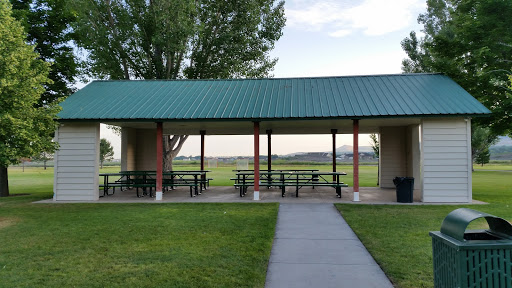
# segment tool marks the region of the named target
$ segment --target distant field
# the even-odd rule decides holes
[[[11,193],[24,193],[23,188],[29,186],[34,187],[38,187],[42,190],[51,190],[53,186],[53,167],[45,169],[38,167],[25,167],[25,172],[22,172],[22,167],[9,167],[9,179],[11,186]],[[224,166],[215,168],[205,168],[213,172],[208,173],[208,177],[215,179],[211,183],[212,186],[231,186],[235,183],[230,178],[236,177],[236,172],[233,172],[236,166],[227,167]],[[366,187],[376,187],[377,181],[377,166],[360,166],[360,185]],[[321,171],[331,171],[331,166],[327,165],[274,165],[274,169],[317,169]],[[344,165],[337,165],[337,171],[347,172],[347,176],[342,177],[342,181],[350,186],[353,186],[352,166]],[[176,165],[174,170],[199,170],[198,165]],[[120,166],[107,166],[100,170],[100,173],[110,173],[119,172]],[[98,179],[102,182],[103,178]]]
[[[507,170],[512,171],[512,162],[507,162],[509,163],[493,163],[485,164],[484,166],[475,164],[473,167],[476,170]]]

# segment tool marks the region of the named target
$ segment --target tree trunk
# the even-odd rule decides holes
[[[0,197],[8,197],[9,195],[8,176],[8,174],[7,167],[0,167]]]
[[[43,161],[44,165],[44,170],[48,169],[47,168],[47,164],[46,166],[47,162],[46,160]]]
[[[380,186],[379,179],[380,181],[380,164],[378,164],[378,173],[377,177],[378,175],[377,180],[377,186]]]
[[[163,171],[172,171],[173,169],[172,161],[177,155],[180,151],[183,145],[188,138],[188,135],[164,135],[163,142],[163,162],[164,164]]]

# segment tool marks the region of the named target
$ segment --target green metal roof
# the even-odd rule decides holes
[[[398,74],[390,75],[303,78],[238,79],[222,80],[158,80],[94,81],[70,96],[60,104],[63,109],[57,116],[62,120],[165,120],[221,120],[236,119],[240,120],[315,119],[333,118],[337,119],[370,118],[414,116],[481,115],[491,112],[450,78],[441,74]]]

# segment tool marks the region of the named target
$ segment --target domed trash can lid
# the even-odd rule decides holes
[[[447,215],[442,223],[440,232],[459,241],[464,242],[475,240],[512,240],[512,225],[506,220],[502,218],[482,212],[467,208],[460,208],[453,211]],[[488,222],[489,229],[470,231],[466,232],[468,225],[473,221],[480,218],[484,218]]]

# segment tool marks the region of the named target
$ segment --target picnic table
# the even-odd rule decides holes
[[[260,186],[272,187],[281,187],[282,197],[285,197],[285,187],[296,187],[296,197],[298,197],[300,188],[308,186],[310,187],[321,186],[332,187],[336,189],[337,197],[341,198],[341,187],[348,187],[348,185],[340,181],[340,177],[347,174],[344,172],[332,172],[310,171],[268,171],[262,170],[260,173]],[[246,196],[245,195],[249,186],[254,186],[254,171],[243,171],[237,173],[237,181],[234,185],[235,187],[240,189],[240,197]]]
[[[267,173],[263,176],[262,172],[313,172],[320,171],[317,169],[272,169],[270,170],[260,170],[260,179],[272,181],[272,177]],[[236,185],[237,184],[240,179],[238,179],[239,175],[239,173],[244,172],[250,172],[254,173],[254,170],[250,169],[234,169],[233,172],[237,172],[237,176],[236,178],[232,178],[229,180],[234,180]],[[234,187],[237,188],[236,186]],[[269,187],[271,186],[266,186]]]
[[[103,178],[103,184],[100,185],[104,192],[102,197],[114,194],[116,187],[123,188],[136,188],[137,197],[141,197],[147,195],[147,188],[149,188],[149,196],[153,198],[153,188],[156,188],[156,171],[121,171],[118,173],[102,173],[98,175]],[[163,172],[162,186],[163,188],[168,187],[172,188],[178,186],[186,186],[190,187],[190,192],[191,198],[201,194],[200,190],[204,187],[206,190],[206,185],[209,180],[205,177],[208,170],[196,170],[194,171],[181,171]],[[142,188],[143,193],[139,195],[139,188]],[[112,194],[108,194],[109,188],[112,188]],[[109,180],[113,178],[116,180]]]

